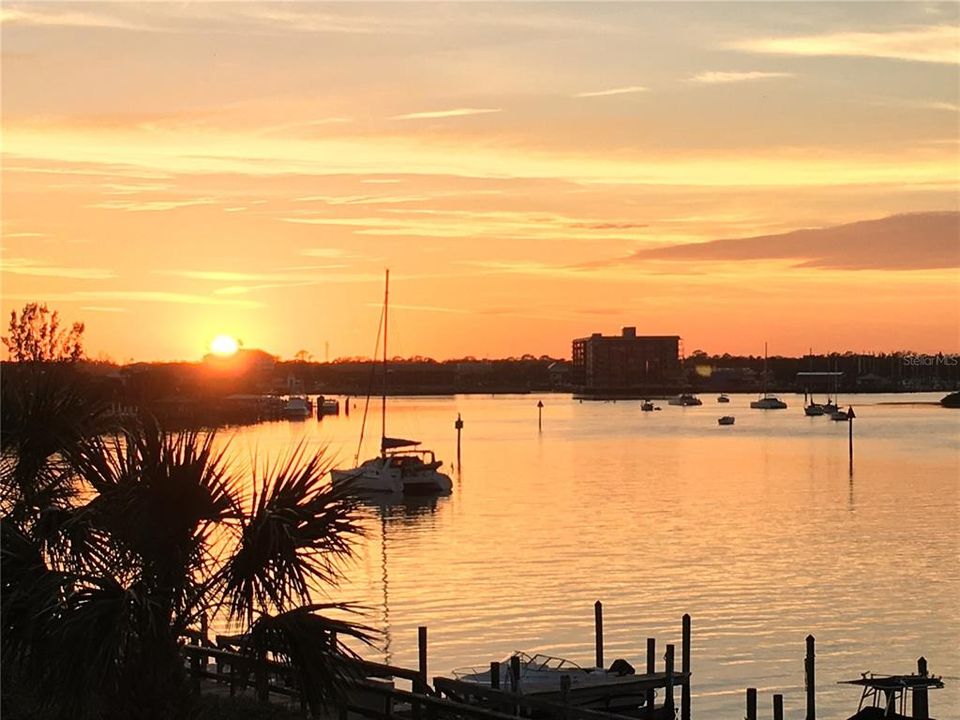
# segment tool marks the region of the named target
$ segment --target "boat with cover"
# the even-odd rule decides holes
[[[686,393],[669,398],[668,401],[668,405],[679,406],[699,406],[703,404],[701,400],[694,395]]]
[[[763,376],[763,391],[762,396],[758,400],[750,402],[750,407],[754,409],[762,409],[766,410],[773,409],[787,409],[787,404],[783,401],[767,392],[767,344],[765,343],[764,365]]]
[[[282,408],[282,413],[285,418],[290,419],[305,419],[311,416],[312,412],[309,400],[303,397],[290,397],[285,403]]]
[[[560,700],[561,678],[566,675],[570,679],[569,702],[575,706],[615,712],[622,710],[634,711],[645,704],[645,692],[650,686],[649,677],[635,674],[634,668],[625,660],[616,660],[609,669],[599,668],[584,668],[569,660],[541,654],[531,655],[518,651],[499,664],[499,688],[540,697],[545,700]],[[491,668],[466,667],[453,670],[453,675],[457,680],[491,687]],[[518,656],[520,663],[519,681],[515,689],[511,675],[511,659]],[[665,714],[655,713],[654,718],[666,718]]]
[[[718,396],[717,401],[719,403],[730,403],[730,398],[724,393],[722,393]]]
[[[381,432],[380,455],[358,464],[352,468],[330,470],[333,485],[350,483],[353,489],[362,494],[435,495],[444,495],[452,492],[452,482],[449,476],[439,471],[442,464],[430,450],[420,448],[420,441],[400,438],[388,437],[386,433],[387,387],[387,330],[389,287],[389,269],[386,273],[382,324],[383,336],[383,381],[381,411]],[[364,432],[361,428],[361,446]],[[359,450],[355,462],[359,459]]]
[[[723,416],[718,419],[718,424],[722,426],[727,426],[735,424],[735,416]]]

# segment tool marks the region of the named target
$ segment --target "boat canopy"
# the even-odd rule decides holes
[[[383,451],[391,449],[416,446],[421,444],[421,441],[398,438],[383,437],[381,443],[381,450]]]

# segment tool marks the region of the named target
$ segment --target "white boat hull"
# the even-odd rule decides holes
[[[392,456],[385,458],[375,458],[365,462],[356,468],[331,470],[331,478],[334,485],[350,483],[358,493],[371,494],[419,495],[444,495],[452,492],[452,479],[428,464],[419,467],[405,468],[393,461],[396,457]]]

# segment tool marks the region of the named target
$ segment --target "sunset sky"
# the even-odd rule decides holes
[[[759,354],[767,340],[772,355],[853,350],[960,351],[960,3],[502,3],[432,4],[156,2],[152,3],[2,3],[2,307],[5,315],[29,301],[46,301],[66,319],[86,321],[87,353],[120,361],[199,359],[220,332],[287,358],[303,348],[318,358],[372,354],[382,298],[384,268],[391,268],[391,354],[443,357],[549,354],[569,357],[571,338],[634,324],[642,334],[681,334],[686,350]]]

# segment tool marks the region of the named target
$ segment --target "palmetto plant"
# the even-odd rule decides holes
[[[91,403],[54,401],[77,391],[74,386],[52,383],[4,388],[2,482],[2,654],[5,695],[10,685],[40,688],[52,711],[67,717],[173,718],[189,712],[179,648],[183,632],[205,613],[218,613],[248,627],[245,652],[290,663],[314,711],[335,698],[350,676],[343,658],[352,656],[340,639],[371,640],[368,628],[327,616],[349,606],[309,604],[319,589],[335,585],[360,529],[356,498],[324,482],[328,467],[322,453],[310,454],[298,446],[284,460],[239,468],[212,432],[165,433],[154,421],[141,418],[109,432],[90,418]]]

